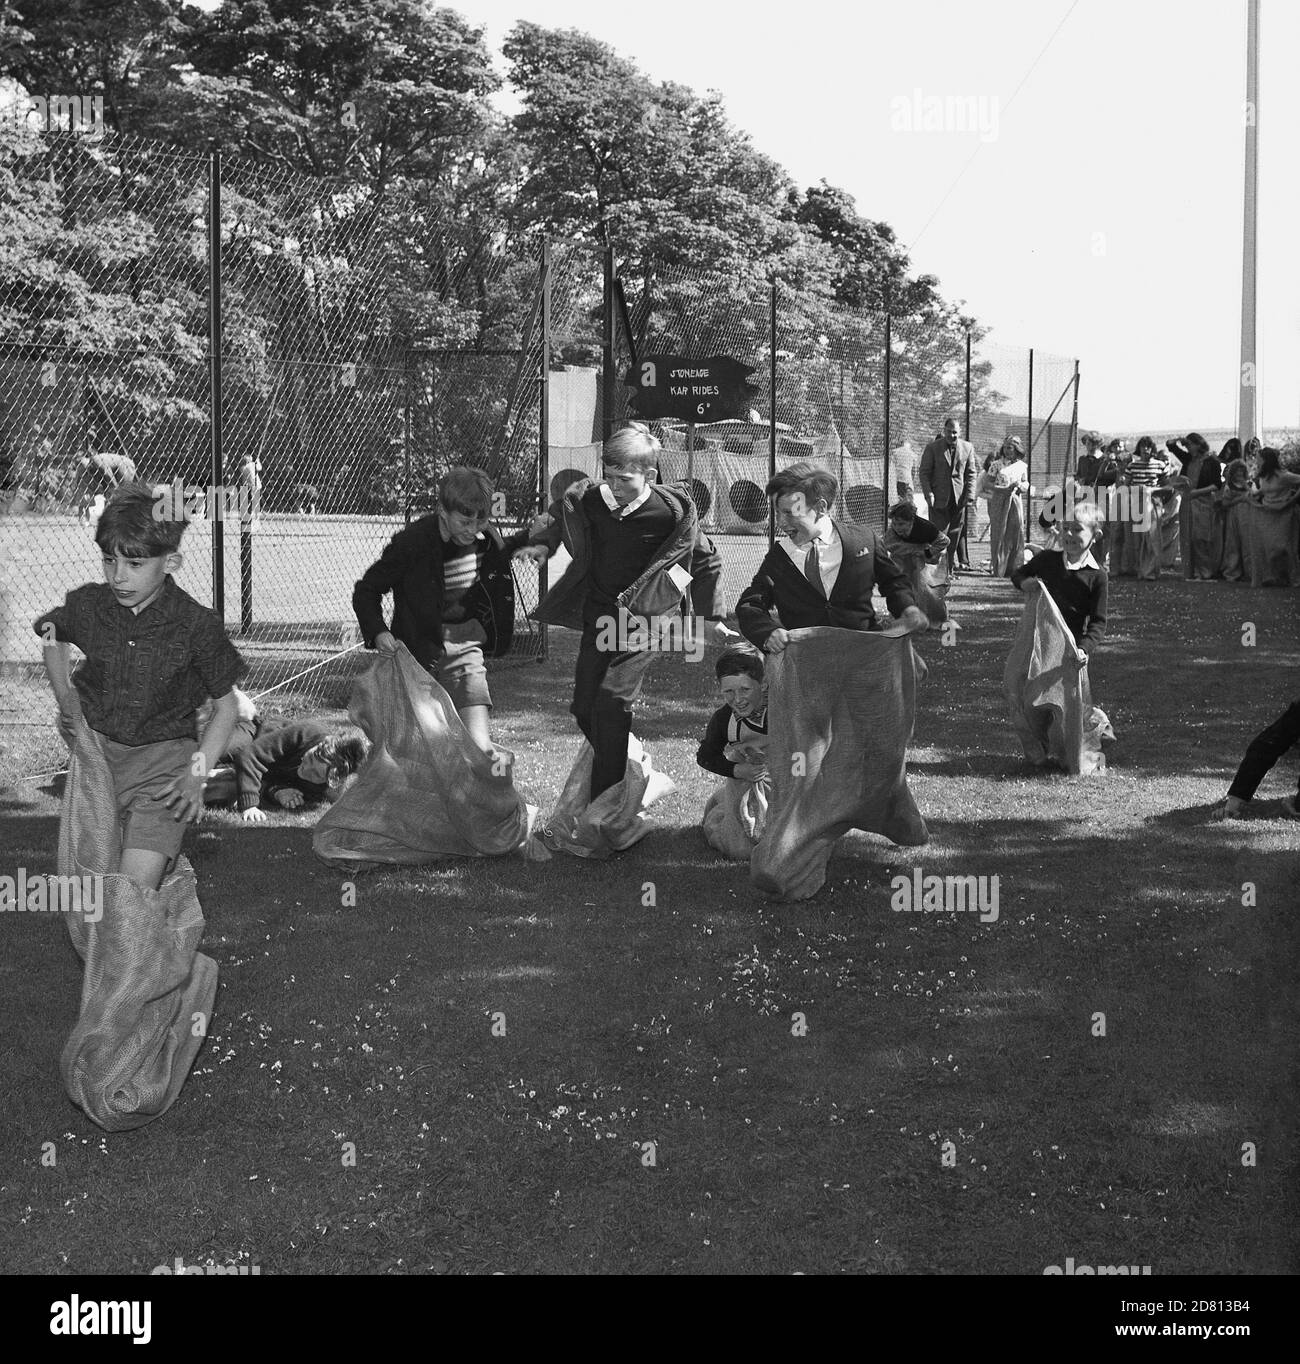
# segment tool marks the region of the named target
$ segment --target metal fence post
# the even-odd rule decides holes
[[[209,146],[209,211],[208,234],[209,274],[210,452],[210,478],[214,491],[223,484],[222,321],[221,230],[221,165],[219,140],[211,139]],[[213,600],[212,609],[224,620],[224,518],[215,517],[211,519]]]
[[[1074,363],[1072,412],[1071,419],[1071,427],[1066,459],[1066,474],[1074,474],[1077,469],[1078,394],[1080,370],[1077,358]]]
[[[892,439],[891,424],[892,348],[892,313],[886,311],[885,316],[884,353],[884,383],[883,412],[884,434],[884,494],[886,523],[891,500],[890,485],[890,466]]]
[[[1032,478],[1034,441],[1033,426],[1033,385],[1034,363],[1034,349],[1030,347],[1028,353],[1028,390],[1027,413],[1027,475],[1031,483],[1030,497],[1033,496]]]
[[[415,385],[415,366],[417,361],[413,350],[408,343],[404,357],[403,465],[403,483],[404,525],[409,526],[411,518],[411,442]]]
[[[614,340],[614,251],[607,239],[603,255],[602,330],[602,387],[601,400],[602,422],[602,441],[608,441],[613,432],[615,391],[616,387]]]
[[[543,239],[541,265],[541,337],[540,358],[538,486],[539,511],[546,512],[549,498],[549,372],[552,339],[551,335],[552,317],[551,245],[548,239]],[[538,564],[539,605],[547,593],[549,582],[547,563]],[[548,625],[539,623],[539,663],[548,657]]]
[[[769,328],[770,354],[769,377],[770,386],[769,401],[769,480],[776,477],[777,441],[776,413],[777,409],[777,280],[773,275],[770,285],[770,311]],[[775,543],[775,502],[769,499],[769,548]]]

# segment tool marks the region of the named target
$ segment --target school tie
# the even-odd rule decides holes
[[[811,544],[805,560],[804,573],[806,578],[820,596],[825,597],[826,593],[819,566],[819,542],[814,540]]]

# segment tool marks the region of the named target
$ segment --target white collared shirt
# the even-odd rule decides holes
[[[1073,571],[1085,568],[1099,569],[1100,568],[1089,547],[1081,560],[1073,564],[1069,562],[1066,556],[1066,551],[1062,550],[1065,570]]]
[[[617,519],[624,519],[644,504],[651,494],[652,485],[648,483],[639,495],[630,503],[625,506],[620,505],[607,484],[601,482],[599,489],[604,502],[615,515]]]
[[[843,557],[843,545],[830,517],[826,516],[818,524],[818,528],[811,541],[798,545],[787,535],[779,541],[802,576],[803,576],[808,553],[814,540],[819,544],[818,568],[827,599],[829,598],[839,574]]]

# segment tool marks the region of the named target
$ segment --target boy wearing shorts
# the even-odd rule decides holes
[[[526,530],[505,541],[490,519],[494,494],[493,483],[482,470],[455,466],[439,482],[437,510],[397,533],[355,586],[352,602],[365,645],[389,656],[396,653],[399,640],[448,693],[473,741],[486,752],[493,753],[489,722],[492,705],[483,657],[504,655],[510,648],[514,627],[514,593],[509,554],[527,540]],[[394,600],[391,627],[384,620],[382,599],[390,591]]]
[[[156,891],[177,860],[186,827],[202,814],[204,782],[231,737],[239,712],[233,686],[247,666],[227,637],[221,619],[178,587],[172,576],[183,565],[179,546],[186,522],[157,516],[160,505],[151,488],[128,483],[111,494],[96,528],[95,541],[102,553],[105,582],[86,584],[68,593],[64,603],[35,620],[35,630],[45,639],[44,661],[59,708],[61,732],[72,741],[78,700],[87,725],[98,735],[113,781],[122,830],[119,872],[147,891]],[[211,697],[212,712],[200,739],[196,722],[198,707]],[[76,645],[86,657],[72,680],[69,676],[69,645]]]

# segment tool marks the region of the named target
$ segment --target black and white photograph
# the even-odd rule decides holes
[[[0,0],[0,1273],[7,1317],[36,1343],[73,1335],[177,1346],[194,1335],[177,1276],[261,1279],[218,1295],[211,1344],[248,1340],[260,1302],[294,1303],[327,1345],[334,1278],[357,1279],[345,1332],[414,1301],[411,1278],[888,1276],[881,1306],[966,1341],[962,1320],[997,1303],[1010,1340],[1257,1337],[1282,1317],[1256,1284],[1300,1271],[1300,252],[1300,8],[1283,0],[816,0],[794,7],[674,0]],[[954,1312],[935,1314],[928,1280],[955,1286]]]

